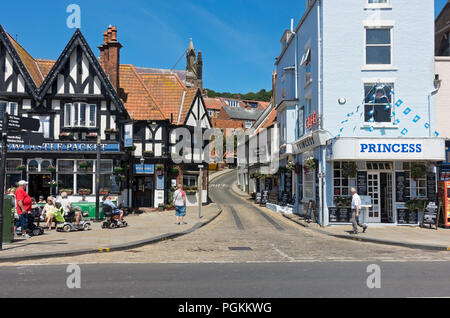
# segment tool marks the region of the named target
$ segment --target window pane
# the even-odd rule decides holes
[[[78,104],[74,104],[74,126],[79,126],[79,104],[77,103]]]
[[[65,189],[66,190],[74,190],[74,175],[72,174],[58,174],[59,190]]]
[[[14,172],[18,171],[18,167],[23,164],[21,160],[7,160],[6,163],[6,171],[9,172]]]
[[[380,104],[385,103],[391,103],[392,101],[392,96],[391,94],[393,85],[389,84],[365,84],[365,102],[368,103]]]
[[[7,103],[5,102],[0,102],[0,118],[3,118],[4,116],[4,112],[6,111]]]
[[[65,107],[65,125],[66,127],[71,126],[71,111],[72,105],[70,104],[66,104]]]
[[[94,170],[94,160],[78,160],[77,162],[77,166],[78,170],[76,171],[89,172],[93,172]]]
[[[365,122],[370,122],[371,118],[373,118],[374,122],[391,122],[391,117],[390,119],[391,113],[391,109],[386,110],[384,105],[365,105]]]
[[[88,195],[93,193],[93,175],[91,174],[78,174],[77,176],[76,174],[77,180],[77,192],[80,194],[81,191],[85,192]]]
[[[95,127],[96,119],[96,105],[90,105],[89,120],[89,126],[91,127]]]
[[[42,172],[46,172],[51,165],[51,162],[47,160],[43,161],[42,160],[41,166],[41,170]]]
[[[111,192],[111,174],[102,174],[104,175],[100,175],[100,187],[101,191]]]
[[[18,107],[17,103],[9,103],[9,112],[8,110],[9,115],[17,116],[18,114]]]
[[[74,161],[72,160],[59,160],[58,163],[58,172],[74,172]]]
[[[366,43],[369,44],[391,44],[391,30],[389,29],[367,29],[366,32]]]
[[[369,45],[366,49],[366,64],[391,64],[391,47],[389,46],[371,47]]]
[[[112,160],[102,160],[100,169],[101,173],[108,172],[106,173],[111,173],[113,170],[113,165]]]
[[[86,126],[86,104],[80,104],[80,126]]]

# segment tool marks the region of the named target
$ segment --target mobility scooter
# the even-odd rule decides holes
[[[106,219],[106,221],[102,224],[102,228],[105,229],[114,229],[127,227],[128,225],[126,221],[123,221],[121,225],[119,225],[119,215],[115,215],[113,210],[111,206],[107,205],[103,205],[103,212]]]
[[[56,228],[58,232],[65,232],[88,231],[91,229],[91,222],[84,220],[80,220],[79,225],[76,225],[75,211],[81,211],[81,209],[76,207],[75,209],[67,213],[64,213],[64,210],[58,202],[56,205],[57,209],[56,216],[57,226]],[[82,217],[87,217],[89,213],[85,212],[82,212]]]
[[[35,236],[39,236],[44,234],[44,230],[45,229],[40,226],[35,224],[36,221],[39,225],[41,212],[39,208],[35,208],[30,211],[30,212],[28,216],[27,230],[27,234],[32,237]],[[17,230],[17,234],[19,235],[23,232]]]

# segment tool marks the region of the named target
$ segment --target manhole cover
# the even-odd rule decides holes
[[[253,251],[252,248],[248,247],[229,247],[229,250],[234,251]]]

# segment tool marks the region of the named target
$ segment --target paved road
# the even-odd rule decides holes
[[[0,272],[0,297],[49,297],[66,298],[70,297],[103,298],[111,297],[194,298],[277,298],[328,297],[450,297],[450,285],[447,273],[448,263],[385,263],[381,265],[380,289],[368,289],[367,284],[367,263],[334,263],[319,263],[285,264],[281,263],[265,264],[123,264],[80,265],[80,289],[68,289],[67,284],[68,276],[67,267],[62,265],[32,267],[14,267],[2,268]]]
[[[63,296],[104,297],[112,296],[127,297],[327,297],[339,296],[386,297],[432,296],[439,297],[450,296],[450,278],[445,274],[449,267],[450,254],[446,252],[425,251],[389,246],[335,239],[301,227],[272,212],[259,210],[234,194],[230,189],[235,177],[234,173],[217,178],[211,188],[211,198],[225,210],[215,221],[191,234],[169,241],[124,252],[91,255],[31,262],[33,266],[28,262],[0,268],[0,296],[19,295],[22,290],[29,290],[28,296]],[[82,264],[82,289],[78,291],[68,290],[66,286],[66,266],[51,264],[74,264]],[[366,286],[368,264],[378,264],[381,268],[381,290],[370,290]],[[8,286],[14,286],[11,295]]]

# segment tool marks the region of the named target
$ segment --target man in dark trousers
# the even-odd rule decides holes
[[[351,217],[353,228],[353,233],[351,234],[358,234],[358,226],[362,228],[363,228],[363,233],[365,233],[368,227],[368,226],[364,224],[364,225],[360,223],[359,218],[359,217],[361,210],[361,205],[362,205],[360,196],[357,194],[357,190],[354,188],[351,189],[352,199],[352,207],[351,205],[352,211],[352,219]]]

